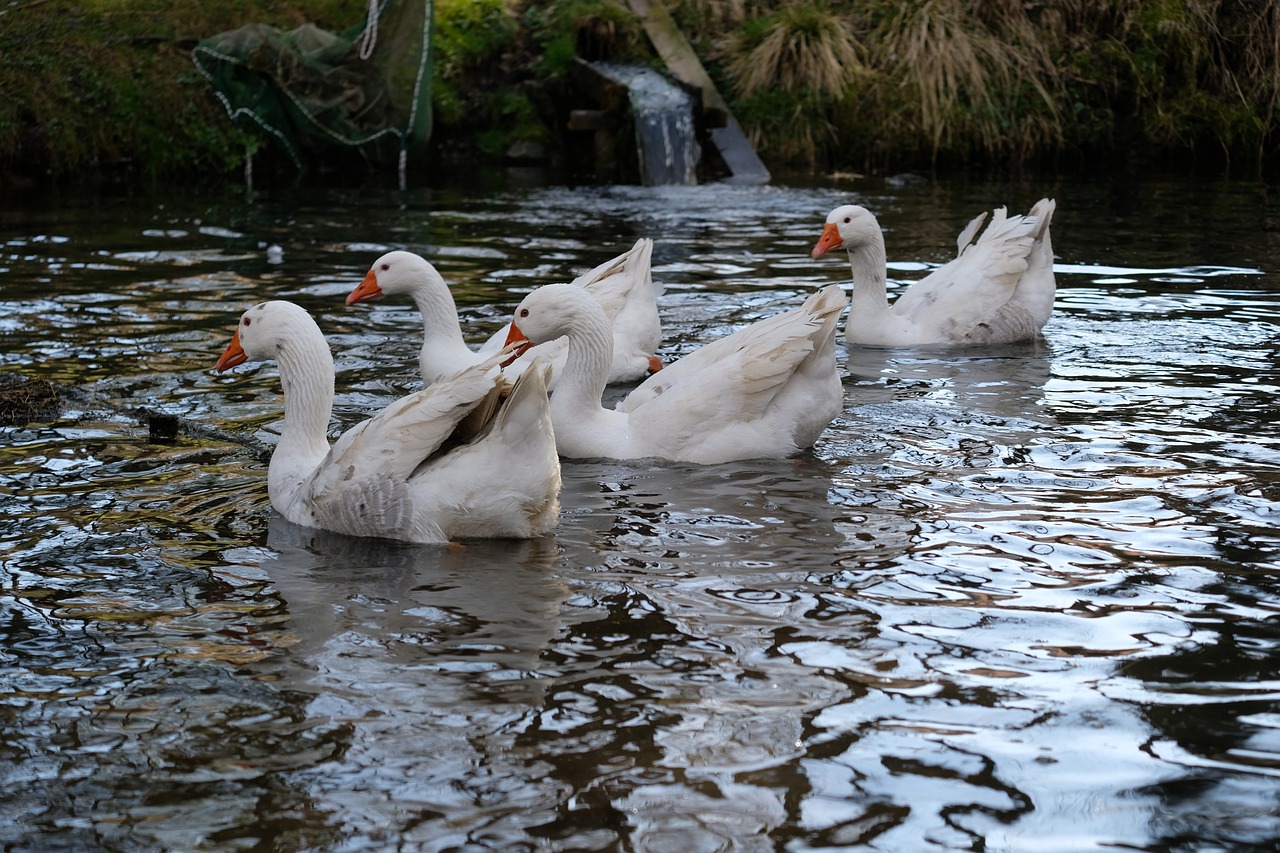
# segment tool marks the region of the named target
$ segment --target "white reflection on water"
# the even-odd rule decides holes
[[[900,285],[945,259],[957,229],[981,208],[1052,191],[988,186],[866,194],[833,187],[554,188],[467,194],[341,195],[180,209],[123,208],[115,218],[6,224],[1,365],[81,387],[59,423],[4,430],[0,450],[0,711],[4,732],[0,839],[13,850],[163,847],[173,849],[823,849],[1266,849],[1280,839],[1280,686],[1275,677],[1280,439],[1275,423],[1278,259],[1262,229],[1200,234],[1204,221],[1260,222],[1251,190],[1202,200],[1221,215],[1147,236],[1101,187],[1056,187],[1059,305],[1041,343],[971,352],[842,348],[847,408],[811,453],[791,460],[702,467],[584,462],[565,465],[564,516],[553,540],[437,549],[348,540],[293,528],[268,512],[262,458],[280,414],[276,371],[260,368],[221,378],[210,370],[243,306],[264,297],[296,299],[318,315],[339,360],[335,430],[415,386],[419,323],[409,307],[384,301],[355,312],[341,302],[378,254],[402,246],[428,253],[455,287],[467,336],[485,338],[530,287],[569,278],[645,236],[653,236],[669,356],[784,308],[848,268],[807,257],[826,210],[853,197],[878,209]],[[197,430],[173,445],[150,444],[141,405],[184,416]],[[1185,194],[1124,194],[1124,205],[1187,205]]]

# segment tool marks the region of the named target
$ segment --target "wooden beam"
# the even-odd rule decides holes
[[[568,127],[569,131],[581,131],[610,130],[617,126],[618,122],[614,114],[601,110],[595,110],[577,109],[570,112]]]

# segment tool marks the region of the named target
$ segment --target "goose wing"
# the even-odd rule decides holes
[[[724,431],[760,420],[783,389],[787,387],[813,353],[828,348],[839,316],[849,301],[839,285],[831,285],[810,296],[803,306],[752,324],[707,345],[668,366],[641,384],[617,406],[631,415],[633,431],[666,436],[664,443],[676,444],[694,441],[700,432]]]
[[[462,370],[415,393],[399,399],[378,414],[347,431],[334,443],[325,459],[318,465],[310,485],[310,499],[320,512],[329,503],[359,504],[362,500],[370,512],[374,503],[385,506],[403,499],[404,485],[419,467],[448,444],[467,440],[467,424],[475,424],[475,412],[483,422],[485,410],[496,407],[498,400],[500,355]]]
[[[1035,238],[1036,219],[1028,216],[1008,216],[1005,207],[995,210],[991,222],[975,242],[965,245],[964,238],[971,237],[981,223],[981,217],[970,224],[961,235],[959,256],[908,288],[893,305],[893,312],[920,326],[934,326],[949,337],[959,339],[974,327],[993,318],[1012,297],[1028,267],[1028,260]]]

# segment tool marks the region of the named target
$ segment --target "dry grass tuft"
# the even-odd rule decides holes
[[[921,130],[930,137],[935,152],[956,133],[963,133],[988,152],[1007,152],[1053,141],[1057,136],[1057,103],[1044,82],[1054,77],[1053,64],[1020,4],[993,0],[976,4],[981,14],[974,15],[962,0],[928,0],[904,4],[881,32],[874,63],[888,82],[906,90],[907,100],[917,104]],[[1034,110],[1010,100],[1010,96],[1035,98]],[[1038,114],[1039,118],[1029,121],[1020,120]]]
[[[800,0],[782,6],[764,19],[760,26],[737,35],[731,42],[728,70],[735,83],[735,91],[741,97],[749,97],[765,90],[779,88],[793,92],[810,92],[822,95],[840,96],[853,77],[864,71],[860,46],[846,14],[836,12],[819,3]]]

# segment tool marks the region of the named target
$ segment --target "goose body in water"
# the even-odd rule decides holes
[[[527,538],[549,533],[558,521],[561,476],[547,398],[547,367],[535,362],[508,390],[500,368],[502,353],[477,363],[397,401],[343,433],[331,447],[327,435],[334,395],[335,366],[325,338],[309,313],[291,302],[267,301],[246,310],[216,368],[220,372],[250,360],[277,360],[284,393],[284,423],[268,469],[268,491],[273,508],[293,523],[347,534],[428,543],[448,541],[456,537]]]
[[[853,282],[852,304],[844,335],[849,343],[872,346],[959,345],[1001,344],[1036,339],[1052,312],[1056,289],[1049,227],[1056,204],[1052,199],[1042,199],[1025,215],[1008,216],[1005,207],[996,210],[988,227],[974,240],[987,214],[978,215],[957,239],[958,256],[911,285],[890,306],[886,293],[887,271],[884,238],[876,218],[866,208],[856,205],[839,206],[828,215],[823,233],[811,253],[814,258],[836,249],[848,250]]]
[[[428,384],[501,351],[509,330],[502,327],[474,352],[465,342],[459,323],[456,304],[448,285],[432,264],[412,252],[398,250],[384,254],[373,265],[361,283],[345,298],[348,305],[375,299],[384,295],[403,294],[413,299],[423,319],[425,335],[419,358],[420,374]],[[576,278],[573,283],[586,289],[598,300],[610,321],[613,340],[613,361],[608,379],[610,383],[634,382],[662,367],[655,353],[661,343],[661,328],[656,301],[663,288],[653,282],[651,271],[652,239],[641,238],[630,250]],[[553,365],[552,386],[558,379],[568,346],[562,341],[547,341],[506,368],[509,374],[516,375],[536,356]]]
[[[550,402],[560,455],[570,458],[660,459],[706,464],[753,458],[782,458],[810,446],[843,408],[843,388],[836,365],[835,342],[839,318],[849,301],[840,285],[831,285],[811,295],[802,306],[746,326],[673,362],[638,386],[611,411],[600,404],[609,370],[610,336],[608,321],[602,309],[583,289],[558,283],[534,290],[518,305],[508,341],[526,346],[566,336],[569,347],[563,371]]]

